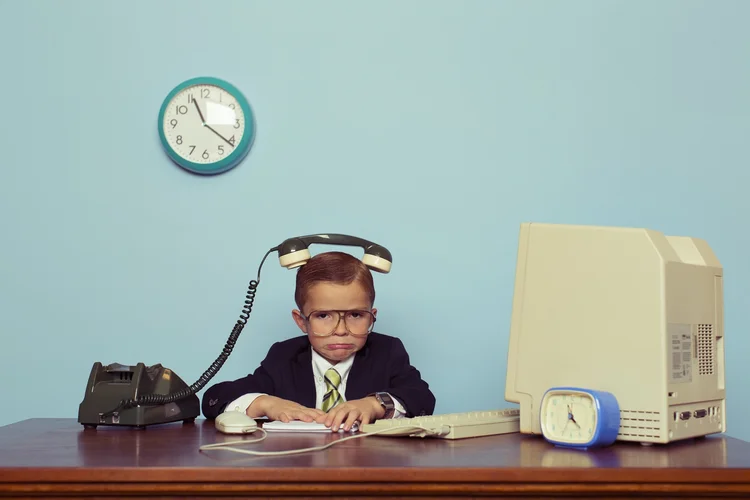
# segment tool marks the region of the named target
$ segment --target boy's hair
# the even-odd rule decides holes
[[[342,252],[324,252],[313,257],[297,271],[296,279],[295,302],[301,312],[306,302],[309,289],[316,283],[323,282],[345,285],[358,281],[364,288],[369,297],[370,305],[374,304],[375,292],[371,271],[362,261],[349,254]]]

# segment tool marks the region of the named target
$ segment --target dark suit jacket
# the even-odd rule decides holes
[[[211,419],[222,413],[227,405],[235,399],[247,393],[263,393],[293,401],[310,408],[315,408],[316,394],[312,364],[311,346],[306,335],[272,344],[267,355],[255,372],[237,380],[218,383],[210,387],[203,395],[202,410],[205,417]],[[420,372],[410,364],[409,357],[402,342],[398,338],[373,332],[369,336],[363,348],[357,352],[347,380],[345,398],[351,400],[363,398],[374,392],[388,392],[402,403],[407,412],[407,417],[432,414],[435,406],[435,398],[427,383],[421,379]]]

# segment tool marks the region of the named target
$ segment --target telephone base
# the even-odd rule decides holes
[[[159,364],[146,367],[142,362],[132,366],[115,363],[104,366],[99,361],[93,365],[89,378],[84,398],[79,407],[78,422],[86,428],[95,428],[100,425],[144,428],[148,426],[182,421],[187,423],[195,420],[201,413],[199,398],[194,394],[173,402],[161,405],[139,406],[128,408],[112,415],[103,416],[118,406],[123,399],[133,398],[141,394],[170,394],[188,388],[184,381],[171,370]]]

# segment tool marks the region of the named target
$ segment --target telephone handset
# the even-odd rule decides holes
[[[88,381],[84,398],[79,407],[78,422],[88,428],[100,425],[134,426],[140,428],[150,425],[181,421],[190,422],[200,415],[200,402],[196,394],[215,376],[231,353],[250,315],[263,264],[272,252],[277,251],[280,265],[290,270],[305,265],[311,257],[308,247],[312,244],[320,244],[362,247],[364,251],[362,261],[371,270],[385,274],[390,272],[392,264],[392,255],[386,248],[361,238],[342,234],[327,234],[323,233],[290,238],[267,251],[259,266],[256,279],[250,281],[242,311],[220,355],[193,385],[189,386],[171,370],[158,364],[147,367],[142,362],[132,366],[115,363],[105,366],[98,362],[94,363]]]
[[[389,251],[381,246],[360,238],[341,234],[318,234],[287,239],[278,247],[280,264],[288,269],[292,269],[303,265],[311,258],[308,246],[314,243],[320,244],[350,246],[360,246],[365,250],[362,259],[363,263],[373,270],[382,273],[389,273],[392,262],[392,257]]]

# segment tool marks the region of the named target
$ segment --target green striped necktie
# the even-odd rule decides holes
[[[329,368],[324,375],[326,386],[326,392],[323,398],[322,405],[322,411],[327,412],[337,404],[341,400],[341,396],[338,390],[338,388],[341,382],[341,378],[338,372],[333,368]]]

